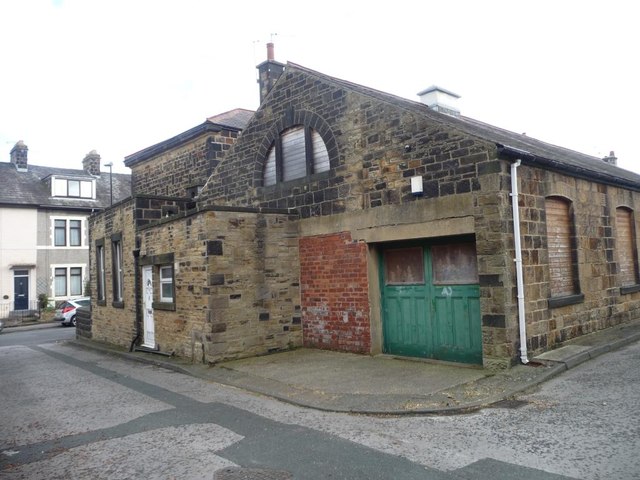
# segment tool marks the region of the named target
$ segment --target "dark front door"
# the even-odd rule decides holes
[[[416,245],[384,249],[382,261],[382,293],[384,349],[386,353],[476,364],[482,364],[482,343],[475,243],[471,241],[433,245]]]
[[[28,270],[14,270],[14,310],[27,310],[29,306],[29,294],[28,287],[29,281]]]

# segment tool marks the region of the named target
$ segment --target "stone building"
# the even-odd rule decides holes
[[[616,167],[613,153],[603,160],[509,132],[460,115],[455,105],[456,95],[435,86],[420,93],[421,101],[414,102],[316,72],[298,65],[277,63],[271,56],[258,67],[261,97],[260,109],[231,126],[234,112],[198,128],[126,158],[133,171],[134,197],[91,219],[94,290],[102,295],[93,311],[92,336],[97,340],[180,355],[198,362],[212,362],[303,346],[369,354],[386,353],[484,365],[501,369],[573,337],[639,318],[640,296],[635,212],[640,208],[640,176]]]

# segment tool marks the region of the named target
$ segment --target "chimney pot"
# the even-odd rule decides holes
[[[267,60],[269,61],[273,61],[275,57],[274,56],[274,45],[272,42],[268,42],[270,43],[267,43]]]

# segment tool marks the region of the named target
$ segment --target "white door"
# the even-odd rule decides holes
[[[144,266],[142,270],[143,292],[143,347],[154,348],[156,347],[155,341],[153,307],[153,300],[154,296],[153,291],[153,266]]]

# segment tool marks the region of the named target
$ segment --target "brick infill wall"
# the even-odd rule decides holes
[[[356,353],[369,353],[371,346],[366,244],[354,242],[347,231],[336,234],[300,238],[301,291],[303,334],[304,346],[309,347],[344,351]]]

